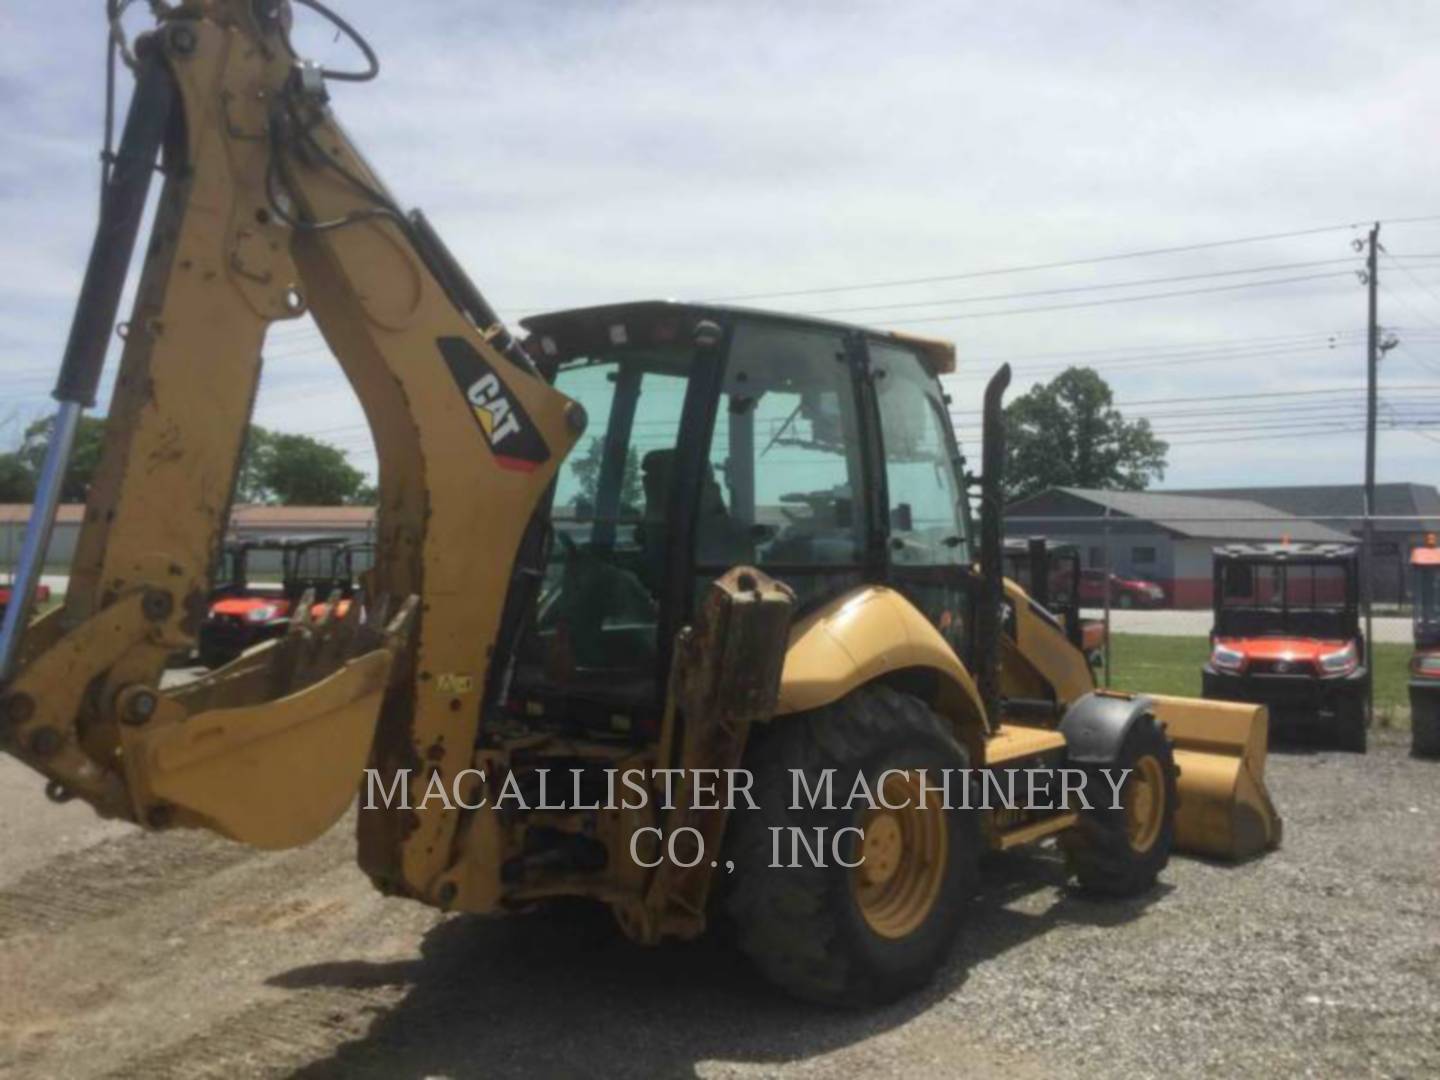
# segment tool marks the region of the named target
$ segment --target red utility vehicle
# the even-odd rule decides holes
[[[1411,711],[1412,753],[1418,757],[1440,757],[1440,554],[1435,535],[1427,536],[1427,546],[1414,549],[1411,554],[1414,606],[1413,618],[1414,652],[1411,661],[1409,691]]]
[[[1214,549],[1214,625],[1211,632],[1212,654],[1203,671],[1203,696],[1209,698],[1264,704],[1269,708],[1272,725],[1325,730],[1340,749],[1365,752],[1370,671],[1367,645],[1360,627],[1358,597],[1360,573],[1357,547],[1343,544],[1233,544]]]

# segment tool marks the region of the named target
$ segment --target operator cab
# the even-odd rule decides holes
[[[527,347],[547,379],[586,409],[590,425],[557,476],[549,508],[549,550],[536,560],[540,583],[528,612],[518,614],[515,695],[532,715],[549,711],[541,698],[551,698],[571,717],[591,706],[605,727],[653,729],[661,709],[670,642],[707,584],[738,563],[758,566],[795,589],[799,615],[865,582],[885,582],[904,592],[959,644],[965,624],[972,532],[962,472],[938,375],[953,368],[953,348],[947,344],[798,317],[705,305],[643,302],[526,318]]]

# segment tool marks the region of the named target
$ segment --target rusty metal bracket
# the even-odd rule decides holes
[[[736,567],[711,584],[701,602],[696,622],[679,633],[668,692],[661,761],[683,770],[674,809],[665,813],[661,825],[666,840],[687,828],[698,832],[705,856],[690,868],[665,860],[651,878],[640,910],[623,913],[621,922],[646,941],[666,936],[695,937],[704,930],[706,904],[715,874],[727,819],[727,809],[698,809],[693,804],[691,780],[699,770],[740,768],[753,723],[768,720],[775,712],[795,598],[789,587],[750,567]]]

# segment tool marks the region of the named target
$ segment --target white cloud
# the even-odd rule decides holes
[[[1187,5],[891,2],[494,4],[336,0],[382,53],[380,82],[335,90],[341,118],[404,203],[422,205],[503,313],[643,296],[715,296],[944,274],[1440,210],[1433,196],[1438,160],[1431,52],[1440,12],[1423,4],[1276,3]],[[0,245],[7,286],[0,295],[0,410],[43,406],[37,371],[57,361],[93,226],[103,33],[97,12],[25,0],[0,16],[0,98],[12,120],[0,137]],[[956,398],[972,397],[996,359],[1022,354],[1352,330],[1364,325],[1363,290],[1350,278],[1255,290],[912,327],[958,340],[963,365]],[[971,296],[1349,256],[1349,232],[1036,274],[775,301],[793,310]],[[1151,367],[1116,363],[1109,372],[1121,401],[1361,383],[1364,356],[1353,340],[1332,350]],[[1177,436],[1169,480],[1181,484],[1359,479],[1359,436],[1336,434],[1319,439],[1183,446]],[[271,425],[326,432],[362,421],[346,387],[326,388],[324,356],[302,352],[314,333],[279,330],[257,418]],[[1433,444],[1401,431],[1382,436],[1381,476],[1435,482]],[[1382,295],[1385,321],[1419,330],[1440,328],[1440,300],[1388,270],[1386,283],[1413,311]],[[1440,251],[1440,226],[1387,227],[1393,251]],[[1436,372],[1397,352],[1386,361],[1386,381],[1440,384]],[[327,64],[350,63],[346,46],[312,28],[301,37]],[[1440,347],[1416,331],[1406,348],[1440,369]],[[1415,271],[1439,295],[1440,271]],[[336,440],[360,448],[365,438],[351,430]],[[856,316],[884,326],[886,311]]]

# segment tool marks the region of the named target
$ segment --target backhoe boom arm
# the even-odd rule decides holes
[[[584,412],[541,379],[423,219],[402,214],[330,112],[324,72],[297,59],[287,39],[288,6],[237,0],[188,0],[158,7],[160,24],[137,42],[137,85],[57,391],[62,409],[47,474],[63,475],[67,433],[94,394],[156,156],[161,155],[164,184],[120,361],[101,461],[87,504],[64,607],[26,625],[29,605],[18,594],[0,643],[0,714],[5,748],[47,776],[56,798],[83,797],[103,813],[153,825],[199,825],[271,848],[304,842],[331,825],[352,799],[364,765],[450,779],[473,762],[484,690],[517,547],[556,470],[584,428]],[[166,657],[193,644],[207,608],[212,561],[225,532],[270,325],[311,313],[366,412],[379,460],[378,548],[372,594],[343,618],[302,619],[289,636],[179,690],[160,689]],[[362,814],[361,863],[388,887],[426,898],[452,859],[456,814],[440,810]],[[53,498],[36,500],[21,581],[37,576],[54,510]]]

